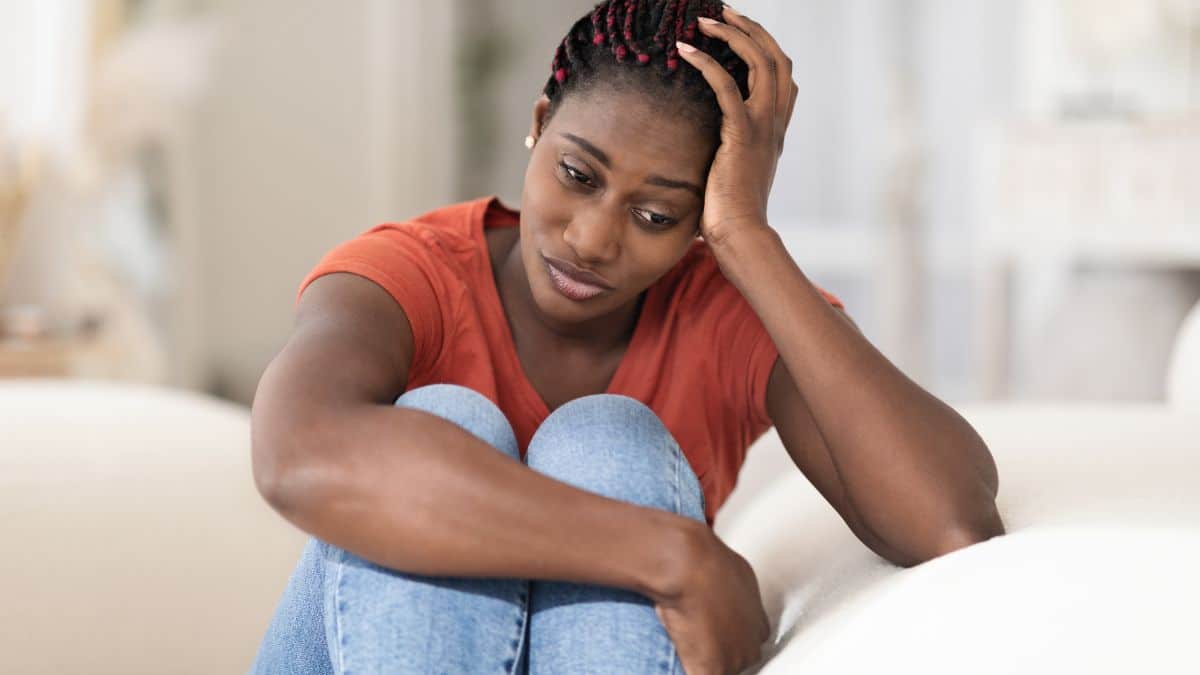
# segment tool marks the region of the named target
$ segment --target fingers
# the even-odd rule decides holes
[[[748,121],[748,110],[742,99],[740,90],[736,82],[726,69],[707,54],[686,43],[678,42],[679,54],[701,72],[715,93],[719,104],[725,117],[725,122],[733,129],[743,129]]]
[[[702,17],[699,22],[700,30],[711,37],[724,40],[737,55],[748,64],[750,97],[743,105],[736,84],[728,73],[708,55],[697,51],[688,52],[681,43],[679,52],[691,63],[702,71],[718,96],[718,100],[727,116],[736,108],[742,110],[742,116],[749,116],[765,123],[770,122],[773,139],[778,150],[782,151],[785,135],[793,114],[798,94],[798,87],[792,78],[793,62],[783,51],[774,37],[760,24],[726,5],[722,13],[726,23]],[[737,92],[735,105],[732,96],[722,94],[722,89]]]
[[[725,41],[735,53],[745,61],[749,68],[748,80],[750,97],[745,104],[762,119],[777,112],[778,82],[775,61],[768,56],[754,39],[740,28],[705,17],[701,17],[698,24],[702,32],[711,37]]]
[[[769,63],[773,64],[773,71],[776,76],[781,101],[786,102],[786,96],[784,95],[792,81],[793,61],[788,57],[772,34],[756,21],[738,12],[728,5],[724,7],[723,15],[727,23],[738,28],[750,37],[760,49]]]
[[[778,140],[781,145],[794,108],[797,86],[793,79],[793,60],[788,57],[772,34],[758,22],[738,12],[726,4],[723,13],[725,21],[741,30],[752,38],[769,60],[773,62],[777,89],[776,112]]]

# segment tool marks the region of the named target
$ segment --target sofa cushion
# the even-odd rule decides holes
[[[755,566],[774,630],[763,673],[859,673],[882,669],[927,673],[1100,672],[1200,673],[1200,658],[1188,638],[1200,596],[1193,569],[1200,569],[1200,420],[1157,406],[1008,406],[968,406],[961,411],[988,442],[1001,473],[997,503],[1009,533],[906,570],[892,565],[859,543],[838,515],[792,465],[776,436],[753,448],[745,468],[756,484],[740,484],[731,499],[737,510],[717,515],[718,533]]]
[[[247,670],[305,540],[301,533],[273,512],[256,493],[250,467],[248,413],[243,408],[198,395],[144,386],[44,380],[0,380],[0,511],[3,515],[4,555],[0,557],[0,578],[5,580],[4,600],[0,603],[0,645],[6,673],[224,673]]]

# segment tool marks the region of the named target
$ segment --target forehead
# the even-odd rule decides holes
[[[613,163],[613,171],[642,171],[697,178],[705,176],[713,151],[713,139],[707,137],[696,123],[681,115],[673,114],[671,105],[637,93],[607,91],[572,95],[563,100],[546,130],[548,134],[570,133],[585,139],[609,155]]]

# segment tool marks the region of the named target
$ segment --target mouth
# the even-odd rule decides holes
[[[547,268],[551,280],[558,291],[565,296],[573,300],[580,301],[591,299],[604,293],[613,290],[613,286],[599,275],[576,268],[564,261],[542,255],[543,260]]]

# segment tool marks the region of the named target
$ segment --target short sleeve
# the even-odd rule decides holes
[[[445,298],[444,279],[447,273],[445,260],[438,255],[438,247],[429,235],[411,224],[384,224],[373,228],[355,238],[340,244],[328,252],[302,282],[297,293],[297,302],[309,284],[321,276],[340,272],[351,273],[365,278],[385,289],[404,311],[412,328],[414,343],[413,373],[426,372],[437,359],[442,347],[444,324],[439,298]]]
[[[749,432],[755,436],[773,425],[767,410],[767,392],[770,375],[779,356],[777,348],[762,322],[749,304],[731,283],[725,282],[726,286],[719,294],[728,297],[718,302],[726,306],[718,331],[719,367],[723,374],[722,380],[729,383],[732,388],[728,393],[734,400],[751,427]],[[818,287],[817,289],[831,306],[844,311],[844,306],[839,298]]]

